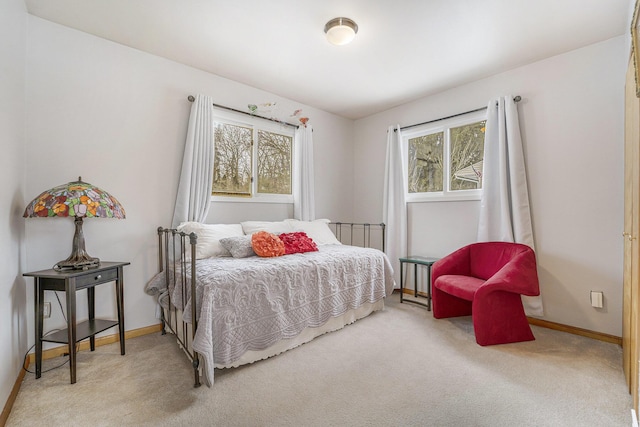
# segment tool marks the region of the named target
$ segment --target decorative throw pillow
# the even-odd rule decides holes
[[[278,236],[283,243],[285,248],[285,254],[302,253],[315,251],[319,251],[316,245],[310,237],[304,232],[295,232],[291,233],[283,233]]]
[[[243,258],[257,255],[252,248],[251,236],[239,236],[237,237],[231,237],[220,239],[220,243],[225,249],[229,251],[234,258]]]
[[[320,219],[312,221],[302,221],[294,219],[288,219],[284,221],[289,223],[294,231],[304,231],[317,245],[336,244],[342,244],[335,236],[328,225],[331,221],[327,219]]]
[[[257,255],[261,257],[275,257],[285,255],[285,250],[284,243],[274,234],[264,231],[258,231],[251,235],[252,248]]]
[[[230,253],[218,242],[222,238],[244,235],[241,224],[206,224],[195,222],[184,222],[177,227],[177,230],[189,234],[193,232],[197,235],[196,254],[196,259],[200,259],[217,256],[230,256]]]

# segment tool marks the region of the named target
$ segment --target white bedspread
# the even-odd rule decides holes
[[[318,252],[288,255],[274,258],[210,258],[197,261],[197,299],[198,326],[192,347],[201,354],[205,362],[205,381],[209,384],[213,382],[214,364],[230,365],[248,350],[262,350],[281,340],[295,337],[305,328],[319,327],[333,317],[339,316],[366,303],[374,303],[391,294],[394,286],[393,272],[387,257],[380,250],[341,245],[320,246]],[[188,294],[184,305],[178,288],[170,286],[172,303],[183,310],[185,320],[191,322],[191,299]]]

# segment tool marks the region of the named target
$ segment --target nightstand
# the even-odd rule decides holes
[[[89,338],[91,351],[95,351],[95,335],[114,326],[119,326],[119,335],[121,355],[125,355],[125,344],[124,339],[125,327],[124,322],[123,267],[130,264],[129,262],[101,262],[98,267],[85,270],[58,271],[51,269],[22,274],[34,278],[35,342],[36,378],[40,378],[42,371],[42,342],[51,342],[67,344],[68,348],[70,369],[70,381],[73,385],[76,381],[76,343],[85,339]],[[67,329],[43,337],[43,325],[44,291],[59,291],[66,293]],[[118,321],[95,319],[95,286],[115,281],[115,292],[118,317]],[[87,288],[89,319],[76,324],[76,291]]]

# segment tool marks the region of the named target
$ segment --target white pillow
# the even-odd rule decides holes
[[[259,231],[266,231],[273,234],[289,233],[295,231],[288,222],[284,221],[246,221],[241,223],[244,234],[249,235]]]
[[[196,255],[196,259],[200,259],[218,256],[231,256],[230,252],[223,247],[218,240],[228,237],[243,236],[243,230],[241,224],[206,224],[195,222],[186,222],[178,225],[177,230],[188,234],[193,233],[197,234]]]
[[[338,244],[337,245],[342,244],[335,236],[328,225],[331,221],[327,219],[320,219],[312,221],[302,221],[294,219],[288,219],[284,221],[289,223],[294,230],[295,231],[303,231],[318,245]]]

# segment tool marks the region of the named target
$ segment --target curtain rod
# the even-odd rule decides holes
[[[293,127],[297,129],[299,126],[294,124],[283,121],[254,114],[236,109],[234,108],[212,103],[213,106],[219,108],[254,117],[278,123],[282,125]],[[195,102],[195,97],[190,94],[187,98],[190,102]]]
[[[468,114],[480,111],[487,109],[487,107],[479,108],[461,113],[456,114],[449,116],[436,119],[416,124],[408,125],[400,128],[400,130],[403,130],[419,126],[436,122],[449,119]],[[518,95],[513,98],[514,102],[519,102],[522,98]],[[393,129],[395,133],[398,129]]]

